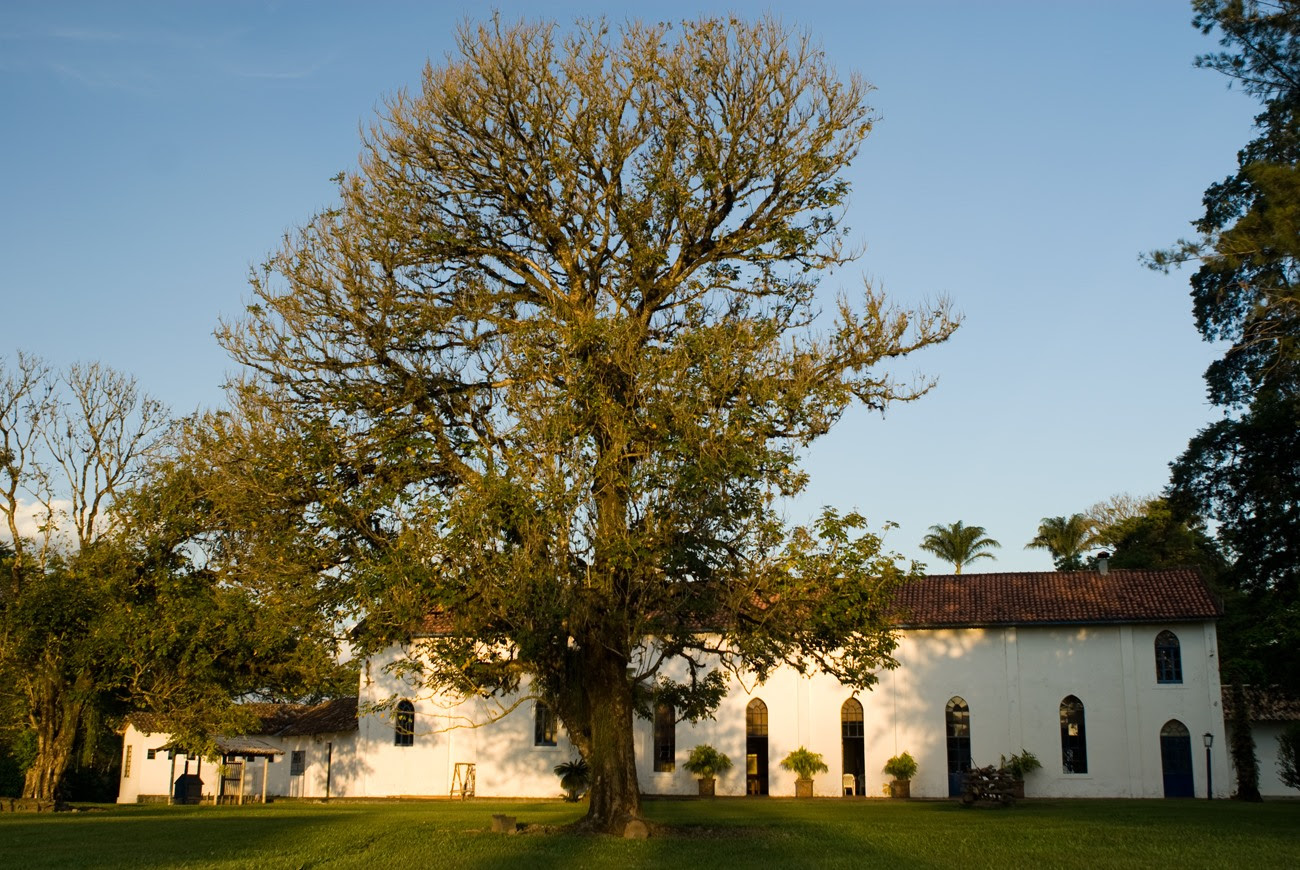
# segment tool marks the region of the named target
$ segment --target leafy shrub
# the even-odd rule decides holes
[[[692,749],[687,760],[683,766],[690,773],[700,779],[708,779],[724,773],[732,767],[732,763],[728,756],[708,744],[701,744]]]
[[[586,760],[582,758],[577,758],[570,761],[561,763],[555,766],[554,771],[560,778],[561,787],[566,791],[565,800],[571,802],[577,802],[587,790],[590,784],[590,772]]]
[[[782,768],[795,772],[799,779],[811,779],[818,773],[824,773],[830,770],[824,762],[822,754],[811,752],[802,746],[792,752],[779,764]]]
[[[1021,752],[1001,759],[999,767],[1007,772],[1016,780],[1024,780],[1027,774],[1039,769],[1042,767],[1040,760],[1031,752],[1022,748]]]
[[[889,759],[884,766],[883,771],[895,779],[900,780],[911,780],[918,770],[918,764],[908,751]]]

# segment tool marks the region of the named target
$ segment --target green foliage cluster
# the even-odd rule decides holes
[[[799,779],[806,780],[812,779],[816,774],[828,772],[829,768],[825,763],[822,755],[811,751],[802,746],[791,752],[780,762],[780,766],[784,769],[794,772]]]
[[[1024,780],[1027,774],[1039,769],[1043,766],[1040,761],[1034,753],[1022,748],[1019,753],[1014,753],[1010,756],[1000,758],[999,768],[1008,772],[1015,780]]]
[[[1040,523],[1036,536],[1026,545],[1025,549],[1044,549],[1050,551],[1057,571],[1074,571],[1084,568],[1084,553],[1095,541],[1095,525],[1085,514],[1077,513],[1070,516],[1044,517]]]
[[[1231,719],[1231,734],[1229,750],[1232,759],[1237,781],[1237,788],[1233,796],[1235,799],[1249,802],[1258,802],[1262,800],[1259,788],[1259,773],[1256,746],[1250,726],[1251,712],[1242,684],[1237,683],[1232,685],[1233,707]]]
[[[1208,534],[1203,520],[1196,515],[1178,511],[1167,498],[1155,498],[1143,504],[1139,513],[1098,529],[1098,543],[1110,548],[1110,566],[1116,568],[1164,568],[1185,567],[1196,568],[1212,583],[1227,569],[1227,563],[1217,542]]]
[[[1197,65],[1220,73],[1261,103],[1253,138],[1239,151],[1235,173],[1205,189],[1203,215],[1193,223],[1199,236],[1148,256],[1152,267],[1163,269],[1192,260],[1199,264],[1190,281],[1197,327],[1207,340],[1227,343],[1228,350],[1208,368],[1205,376],[1211,401],[1224,409],[1224,416],[1197,434],[1173,466],[1170,504],[1213,521],[1232,566],[1223,575],[1229,614],[1223,625],[1225,674],[1234,681],[1280,684],[1293,691],[1300,689],[1300,666],[1291,651],[1300,643],[1300,393],[1300,191],[1300,6],[1290,0],[1194,0],[1194,25],[1204,33],[1216,35],[1223,50],[1198,57]]]
[[[694,776],[701,779],[710,779],[722,774],[731,769],[732,761],[728,756],[709,744],[701,744],[692,748],[683,767]]]
[[[883,768],[883,772],[898,780],[910,780],[916,773],[918,769],[918,764],[908,751],[889,758]]]
[[[590,784],[590,770],[586,760],[579,757],[556,765],[553,772],[560,777],[560,785],[566,791],[565,800],[569,802],[577,802],[587,790]]]
[[[178,737],[202,749],[212,734],[236,731],[248,723],[234,699],[244,697],[305,699],[321,691],[355,691],[355,674],[336,666],[322,637],[266,593],[207,570],[196,538],[204,503],[185,475],[175,474],[177,452],[161,436],[169,427],[161,406],[139,393],[131,379],[99,365],[75,366],[57,377],[38,359],[20,354],[12,367],[0,360],[0,509],[13,544],[0,550],[0,758],[9,778],[20,772],[24,797],[115,797],[120,743],[114,729],[126,713],[136,709],[167,714]],[[26,497],[45,508],[45,522],[33,538],[22,533],[19,505]],[[59,473],[69,481],[66,500],[52,485]]]
[[[983,526],[966,526],[959,520],[947,526],[933,525],[919,547],[923,550],[932,553],[942,559],[953,564],[955,573],[959,575],[965,565],[979,558],[996,558],[987,550],[1001,547],[999,542],[987,536]]]

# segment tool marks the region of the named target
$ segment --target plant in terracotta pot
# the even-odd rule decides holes
[[[830,770],[825,763],[821,754],[812,752],[801,746],[796,750],[788,754],[786,758],[779,763],[781,767],[796,773],[796,797],[813,797],[813,777],[818,773],[825,773]]]
[[[1020,753],[1001,759],[1000,767],[1012,776],[1014,783],[1014,798],[1024,799],[1024,782],[1026,775],[1042,767],[1041,762],[1032,752],[1022,748]]]
[[[708,744],[702,744],[693,748],[683,766],[688,772],[698,778],[699,796],[714,796],[716,788],[716,777],[724,773],[732,767],[732,763],[728,756]]]
[[[907,752],[889,758],[882,771],[893,778],[889,788],[891,798],[910,798],[910,780],[916,773],[918,769],[917,761]]]

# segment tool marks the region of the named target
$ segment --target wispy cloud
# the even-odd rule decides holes
[[[88,72],[64,63],[50,62],[47,67],[65,79],[90,88],[100,90],[116,90],[139,94],[149,91],[147,84],[138,80],[131,80],[117,72],[111,72],[105,69]]]
[[[277,80],[298,80],[310,78],[332,62],[332,58],[302,68],[282,71],[276,71],[252,69],[233,70],[233,74],[239,77],[246,78]]]
[[[81,42],[120,42],[133,38],[128,35],[120,32],[89,29],[77,29],[57,29],[51,32],[51,36],[56,39]]]

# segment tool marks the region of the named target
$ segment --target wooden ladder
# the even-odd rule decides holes
[[[472,763],[455,763],[453,781],[451,787],[450,797],[464,799],[475,796],[476,774],[476,765]]]

